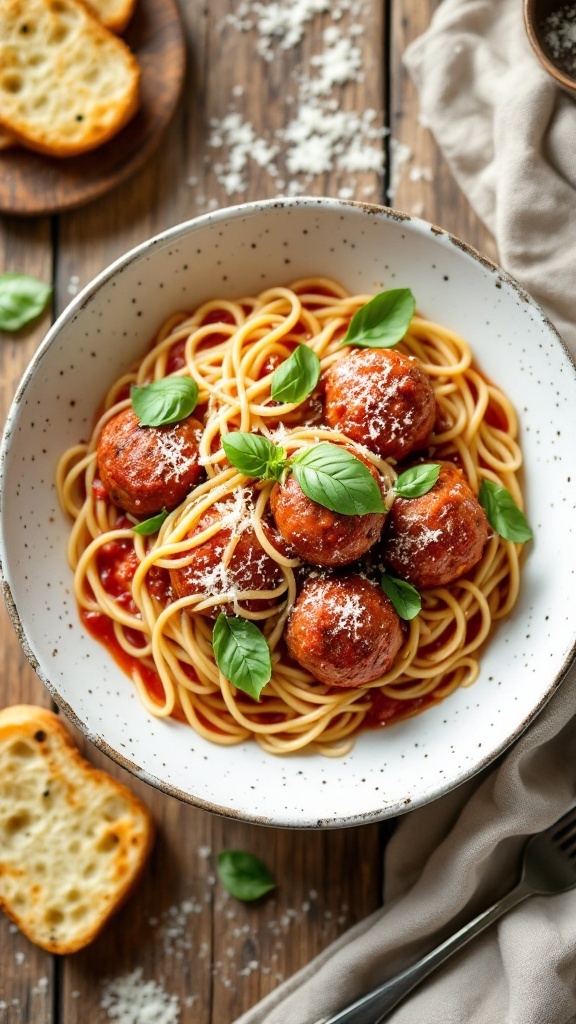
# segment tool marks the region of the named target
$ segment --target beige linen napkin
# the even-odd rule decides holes
[[[525,40],[520,0],[443,0],[428,31],[405,53],[406,62],[419,90],[422,109],[463,190],[496,237],[501,263],[540,302],[576,353],[576,103],[562,94],[538,66]],[[516,880],[520,851],[527,835],[550,825],[576,801],[576,672],[574,668],[545,709],[510,751],[491,768],[443,798],[402,818],[386,852],[384,908],[360,923],[239,1020],[236,1024],[315,1024],[409,964],[502,894]],[[445,965],[389,1017],[394,1024],[566,1024],[576,1021],[576,891],[553,897],[534,897],[517,907]]]

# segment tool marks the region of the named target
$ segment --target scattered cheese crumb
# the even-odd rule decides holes
[[[108,1019],[121,1024],[177,1024],[180,1017],[180,1010],[178,997],[168,994],[155,980],[144,980],[142,968],[138,968],[132,972],[107,982],[100,1004],[107,1012]]]
[[[344,86],[363,80],[362,53],[358,41],[364,33],[363,25],[354,20],[367,13],[366,0],[287,0],[265,4],[256,0],[242,0],[224,22],[241,32],[257,30],[257,54],[266,61],[278,59],[279,51],[292,49],[301,44],[308,26],[315,18],[330,14],[330,22],[322,32],[322,50],[310,58],[307,66],[302,65],[293,77],[293,84],[284,101],[294,108],[294,117],[267,137],[260,137],[254,125],[244,119],[233,101],[224,117],[212,121],[208,145],[221,152],[210,168],[228,196],[240,195],[247,190],[251,165],[255,164],[274,180],[279,194],[297,195],[308,189],[314,178],[334,171],[347,174],[351,179],[341,198],[354,198],[357,173],[373,172],[383,177],[385,160],[382,140],[387,131],[379,127],[377,111],[369,110],[358,113],[345,109],[342,100]],[[279,175],[278,161],[282,157],[289,175],[288,181]],[[232,90],[233,99],[241,98],[242,87],[237,85]]]
[[[393,137],[390,141],[391,165],[391,169],[390,184],[387,191],[388,200],[393,200],[395,194],[400,181],[401,169],[403,165],[412,159],[413,154],[409,147]]]

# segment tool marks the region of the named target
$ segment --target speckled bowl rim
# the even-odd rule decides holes
[[[20,381],[7,417],[0,448],[0,520],[3,515],[3,488],[4,468],[12,429],[19,405],[31,378],[37,371],[43,358],[63,327],[90,303],[103,284],[115,276],[118,271],[146,255],[157,245],[173,242],[202,226],[224,223],[275,208],[321,206],[336,210],[351,207],[363,213],[411,225],[411,229],[428,236],[431,232],[439,244],[459,249],[498,277],[517,293],[522,302],[528,304],[564,351],[576,382],[576,365],[564,341],[541,307],[510,274],[492,260],[452,233],[432,223],[386,206],[328,197],[301,196],[251,202],[224,207],[173,226],[140,243],[114,261],[91,280],[60,314],[37,349]],[[181,801],[219,815],[258,825],[311,830],[354,826],[393,818],[433,802],[477,775],[510,748],[528,728],[556,692],[576,659],[576,618],[571,649],[538,704],[497,747],[493,747],[485,757],[444,784],[437,785],[433,793],[412,799],[408,806],[402,801],[359,815],[304,821],[277,821],[210,801],[179,789],[137,766],[90,729],[77,715],[39,664],[32,650],[11,593],[5,573],[0,545],[0,583],[11,620],[25,655],[56,704],[85,737],[114,762],[154,788]]]

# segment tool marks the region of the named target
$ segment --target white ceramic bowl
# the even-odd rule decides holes
[[[263,202],[225,209],[164,232],[115,262],[78,295],[51,329],[24,376],[7,423],[1,455],[1,558],[5,598],[26,654],[60,707],[96,745],[149,784],[201,807],[254,822],[293,827],[333,827],[386,818],[433,800],[478,772],[517,738],[559,685],[570,660],[575,636],[571,611],[576,565],[574,514],[576,379],[571,359],[542,311],[508,275],[452,236],[428,224],[385,209],[327,199],[301,198]],[[54,468],[64,448],[90,433],[98,402],[112,381],[145,351],[149,340],[168,313],[220,293],[234,297],[316,273],[336,278],[352,291],[375,292],[387,287],[410,286],[422,312],[466,336],[483,371],[507,391],[519,411],[526,469],[528,514],[536,536],[524,567],[521,598],[512,615],[498,626],[482,657],[480,677],[471,688],[459,690],[441,704],[387,730],[363,733],[350,755],[334,760],[311,754],[281,758],[265,755],[253,742],[230,748],[211,745],[181,723],[150,718],[140,704],[133,686],[104,649],[81,628],[64,551],[69,525],[59,508],[54,487]]]

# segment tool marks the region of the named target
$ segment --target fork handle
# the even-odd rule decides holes
[[[503,914],[525,898],[530,895],[530,889],[521,882],[509,893],[488,908],[415,963],[331,1017],[318,1022],[318,1024],[380,1024],[386,1015],[417,985],[458,950],[495,921]]]

